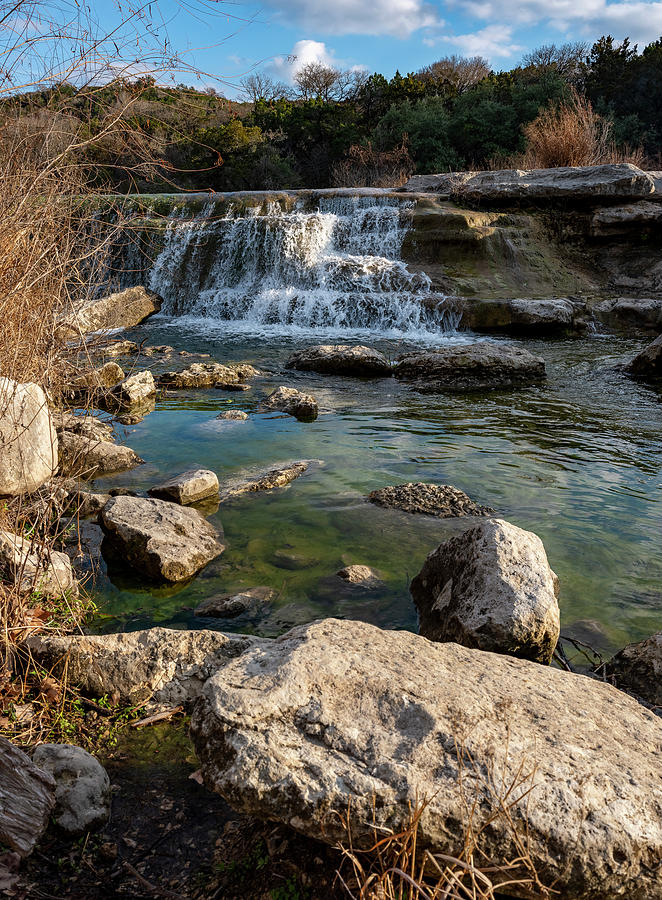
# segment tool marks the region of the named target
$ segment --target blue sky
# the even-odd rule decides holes
[[[315,59],[344,68],[359,67],[391,76],[398,68],[402,73],[415,70],[445,55],[485,56],[496,70],[510,68],[519,62],[523,53],[544,43],[584,40],[590,43],[601,35],[611,33],[618,41],[628,36],[641,46],[662,36],[662,2],[637,0],[494,0],[302,0],[264,0],[263,5],[212,0],[216,9],[213,14],[204,13],[199,5],[205,0],[162,0],[157,6],[168,21],[168,30],[174,48],[183,53],[202,70],[231,83],[220,86],[229,97],[233,95],[232,83],[256,67],[283,81],[290,81],[296,68]],[[112,0],[102,0],[95,11],[103,18],[102,8]]]

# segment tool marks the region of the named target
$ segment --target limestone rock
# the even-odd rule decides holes
[[[297,571],[311,568],[319,563],[317,559],[297,553],[287,549],[278,549],[272,555],[271,560],[272,564],[278,568],[293,571]]]
[[[245,421],[249,419],[249,415],[245,411],[239,410],[228,410],[218,414],[215,418],[217,419],[235,421]]]
[[[27,593],[37,592],[45,597],[60,599],[67,593],[74,596],[78,595],[78,588],[69,557],[64,553],[58,551],[45,549],[23,537],[6,531],[0,531],[0,567],[6,579],[19,586],[20,592]]]
[[[594,315],[601,321],[613,326],[624,325],[646,328],[662,331],[662,298],[620,298],[604,300],[593,308]]]
[[[542,334],[567,331],[583,330],[587,323],[585,317],[587,311],[585,303],[567,298],[529,299],[522,298],[512,299],[470,299],[457,301],[461,314],[461,326],[477,331],[504,331],[514,333]]]
[[[259,370],[248,364],[222,364],[213,362],[211,363],[194,363],[185,370],[177,372],[173,371],[164,373],[158,377],[158,384],[163,387],[175,389],[212,388],[222,384],[239,384],[247,378],[254,377],[260,374]]]
[[[99,368],[88,371],[69,379],[65,387],[66,392],[70,398],[80,398],[87,394],[109,389],[120,383],[125,377],[124,370],[115,362],[108,362]]]
[[[123,410],[143,406],[153,399],[156,393],[156,387],[152,373],[148,371],[140,371],[123,380],[112,389],[105,399],[106,408]]]
[[[159,485],[152,488],[148,491],[150,496],[184,505],[192,504],[218,494],[219,486],[218,479],[215,472],[205,469],[187,470]]]
[[[382,353],[370,347],[359,345],[318,345],[298,351],[291,355],[285,367],[305,371],[313,371],[326,374],[364,376],[387,376],[391,374],[391,365]]]
[[[626,367],[626,372],[634,377],[650,381],[656,381],[662,378],[662,334],[641,351]]]
[[[98,441],[83,435],[62,431],[59,438],[59,456],[60,470],[62,474],[90,479],[117,472],[128,470],[144,462],[131,448],[104,441]]]
[[[384,631],[362,622],[328,620],[297,628],[273,642],[253,648],[206,682],[192,718],[191,732],[206,783],[243,813],[281,822],[308,836],[331,844],[348,839],[341,826],[347,815],[356,847],[374,844],[373,826],[397,830],[406,822],[411,807],[428,800],[420,821],[420,846],[456,856],[464,845],[467,810],[470,806],[481,858],[503,861],[518,856],[506,817],[497,815],[496,793],[507,797],[513,820],[544,883],[552,883],[562,900],[617,897],[656,900],[662,895],[662,785],[662,720],[607,684],[522,660],[471,650],[456,644],[436,644],[404,631]]]
[[[160,500],[125,496],[111,498],[100,514],[100,523],[105,533],[103,552],[114,552],[137,570],[154,579],[175,582],[185,581],[222,553],[225,548],[218,540],[214,529],[197,511]]]
[[[654,706],[662,708],[662,630],[644,641],[626,646],[615,655],[606,665],[606,675],[618,688],[633,694]]]
[[[236,593],[211,597],[204,601],[195,609],[194,614],[201,617],[224,618],[235,618],[242,614],[257,615],[271,600],[277,594],[271,587],[260,586]]]
[[[50,414],[44,391],[34,383],[20,384],[8,378],[0,377],[0,495],[14,496],[35,491],[53,476],[57,468],[58,454],[58,439]]]
[[[85,305],[73,315],[69,316],[63,323],[66,328],[76,333],[85,333],[123,328],[130,328],[140,324],[153,314],[159,311],[163,301],[158,295],[141,286],[124,290],[90,302]]]
[[[47,744],[39,744],[33,753],[32,762],[53,777],[56,784],[54,818],[57,825],[70,835],[77,836],[105,825],[110,816],[111,795],[109,778],[105,770],[95,757],[82,748],[67,744]]]
[[[370,590],[383,587],[384,583],[379,572],[371,567],[363,565],[354,564],[344,567],[336,573],[338,577],[349,584],[354,585]]]
[[[280,386],[270,394],[261,404],[261,411],[279,411],[291,415],[300,420],[311,421],[317,418],[319,409],[316,399],[311,395],[305,394],[294,388]]]
[[[24,857],[29,855],[47,827],[51,811],[55,803],[55,781],[51,775],[35,765],[24,752],[4,738],[0,736],[0,844],[7,845]]]
[[[232,498],[248,492],[257,492],[271,490],[285,486],[304,474],[313,464],[322,465],[322,460],[301,460],[285,464],[280,467],[261,471],[246,479],[238,479],[225,484],[220,496],[221,502],[226,501]]]
[[[189,703],[198,696],[205,680],[219,668],[251,647],[265,643],[265,639],[206,630],[183,631],[158,627],[142,631],[116,634],[59,636],[35,635],[27,639],[27,643],[36,660],[59,676],[66,670],[71,681],[95,696],[118,694],[120,704],[134,704],[149,700],[158,705],[170,706]]]
[[[499,519],[489,519],[442,544],[428,556],[419,574],[412,580],[410,589],[419,614],[420,634],[434,641],[454,641],[469,647],[514,655],[546,664],[551,661],[560,634],[560,616],[557,598],[557,578],[549,566],[542,542],[538,536]]]
[[[100,349],[101,354],[105,356],[112,357],[127,356],[137,354],[139,350],[138,344],[129,340],[120,340],[116,341],[111,341],[103,344]]]
[[[485,341],[466,344],[452,344],[436,350],[413,353],[400,358],[395,367],[394,374],[399,378],[413,381],[416,388],[424,392],[449,391],[454,392],[495,390],[527,386],[545,378],[545,364],[543,360],[534,356],[521,346]]]
[[[96,441],[103,441],[112,442],[114,438],[114,431],[112,425],[92,415],[85,415],[79,416],[67,411],[56,410],[51,414],[58,434],[63,431],[84,436]]]
[[[591,228],[593,235],[597,236],[624,233],[628,233],[633,227],[637,228],[654,226],[662,223],[662,206],[658,203],[654,203],[647,201],[640,201],[634,203],[616,206],[610,206],[596,210],[591,219]]]
[[[450,485],[438,485],[419,482],[390,486],[373,491],[368,496],[370,502],[388,508],[398,509],[411,513],[423,514],[444,518],[463,516],[487,516],[495,514],[491,508],[476,504],[462,491]]]

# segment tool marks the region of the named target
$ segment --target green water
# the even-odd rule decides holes
[[[215,391],[176,392],[159,399],[156,410],[141,423],[126,429],[126,441],[148,462],[131,472],[97,481],[97,489],[124,486],[143,491],[164,478],[195,466],[215,469],[221,482],[246,471],[298,459],[320,458],[324,463],[282,490],[247,495],[221,507],[209,519],[223,533],[227,551],[188,584],[171,587],[148,586],[130,569],[100,573],[98,630],[134,629],[160,623],[176,627],[213,627],[275,636],[294,624],[329,615],[363,619],[385,627],[416,629],[416,617],[407,586],[430,550],[468,524],[467,520],[438,520],[378,508],[364,501],[367,492],[385,485],[417,480],[455,485],[508,520],[541,536],[561,584],[562,632],[584,621],[603,649],[613,649],[662,629],[662,509],[661,450],[662,396],[659,390],[631,382],[614,369],[647,343],[645,338],[594,335],[575,340],[523,341],[525,347],[545,358],[549,376],[547,384],[515,392],[461,396],[420,394],[392,379],[364,380],[279,371],[293,348],[325,340],[323,336],[249,338],[209,329],[208,323],[159,319],[127,336],[209,353],[218,361],[248,360],[274,374],[252,381],[252,391],[238,394]],[[216,620],[195,618],[191,610],[207,597],[258,585],[270,585],[279,592],[267,615],[258,620]],[[281,383],[315,394],[323,411],[314,424],[255,412],[261,397]],[[381,570],[387,587],[376,594],[349,592],[329,579],[343,564],[366,564]],[[309,567],[294,571],[277,567],[273,554],[281,549],[304,557]],[[234,406],[251,414],[248,422],[215,420],[217,413]],[[369,343],[395,354],[408,346],[373,340]]]

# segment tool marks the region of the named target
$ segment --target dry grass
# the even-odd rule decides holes
[[[370,142],[366,145],[352,145],[345,158],[334,165],[331,175],[331,184],[335,187],[368,187],[391,188],[403,186],[413,173],[415,166],[409,153],[407,136],[405,134],[401,144],[390,151],[376,151]]]

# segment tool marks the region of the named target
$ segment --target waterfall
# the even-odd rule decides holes
[[[438,308],[443,296],[432,292],[430,280],[425,274],[411,272],[399,256],[415,202],[384,193],[316,194],[313,203],[309,192],[300,196],[261,197],[211,200],[195,215],[187,214],[186,203],[175,207],[169,218],[163,244],[149,272],[149,286],[164,298],[163,313],[170,316],[187,316],[227,323],[229,328],[286,333],[294,329],[323,329],[330,332],[365,330],[403,334],[444,332],[454,327],[449,312]]]

